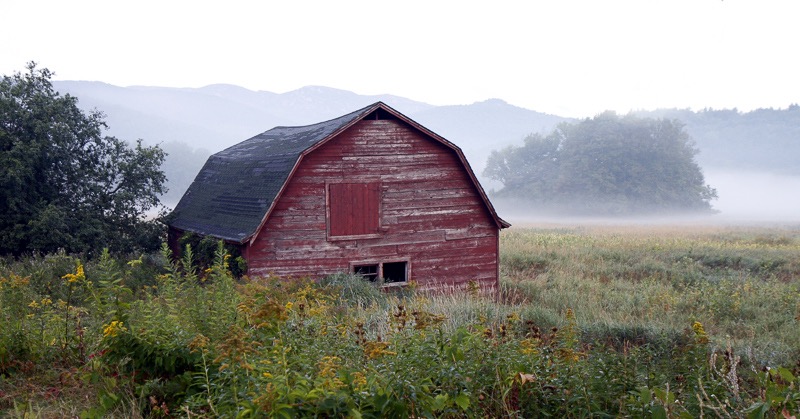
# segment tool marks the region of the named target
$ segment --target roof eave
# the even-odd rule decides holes
[[[173,229],[178,230],[182,232],[187,232],[197,234],[203,236],[209,236],[214,237],[228,243],[235,244],[243,244],[247,241],[247,237],[241,238],[237,238],[231,237],[205,232],[198,229],[191,228],[187,227],[182,227],[174,225],[168,226]]]

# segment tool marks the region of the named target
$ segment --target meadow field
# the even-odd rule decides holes
[[[701,226],[689,224],[656,226],[640,225],[620,225],[569,227],[536,227],[512,229],[504,233],[501,241],[502,275],[506,292],[519,297],[528,307],[530,317],[540,323],[555,323],[571,307],[585,339],[602,338],[618,344],[626,341],[634,343],[654,342],[678,335],[696,321],[702,323],[715,348],[730,348],[762,365],[798,362],[800,354],[800,228],[781,227]]]
[[[199,266],[190,253],[180,261],[171,261],[168,252],[118,259],[106,254],[89,261],[61,253],[0,262],[0,416],[19,417],[597,417],[792,417],[800,405],[800,226],[775,227],[539,224],[506,229],[501,236],[501,287],[497,290],[468,289],[426,295],[410,287],[389,294],[358,278],[346,275],[290,282],[269,278],[233,278],[222,247],[209,266]]]

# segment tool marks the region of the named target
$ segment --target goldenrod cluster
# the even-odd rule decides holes
[[[365,345],[365,354],[368,359],[375,359],[381,356],[386,355],[397,355],[397,353],[392,351],[388,351],[389,343],[385,342],[377,341],[366,341],[364,347]]]
[[[82,264],[78,264],[75,274],[70,273],[63,276],[62,275],[62,279],[66,279],[68,283],[74,283],[85,280],[84,268]]]
[[[334,356],[323,356],[321,360],[317,363],[320,370],[319,377],[323,378],[323,387],[330,388],[337,388],[344,387],[344,383],[335,375],[341,363],[341,358]]]
[[[116,337],[121,332],[129,330],[124,326],[123,322],[115,320],[108,324],[103,326],[103,337]]]
[[[540,353],[539,349],[539,345],[540,341],[534,338],[528,338],[520,341],[520,352],[526,355],[536,355]]]
[[[20,288],[28,285],[31,277],[22,277],[13,273],[11,273],[7,278],[3,277],[0,277],[0,289],[1,291],[4,287],[8,287],[12,289],[16,288]]]
[[[46,297],[40,300],[41,301],[32,300],[32,302],[28,304],[29,307],[35,310],[52,304],[52,300],[48,297]]]
[[[367,379],[365,373],[358,371],[352,374],[352,386],[357,390],[363,390],[367,385]]]
[[[704,329],[702,323],[695,321],[692,326],[695,335],[695,339],[696,343],[701,344],[705,344],[709,343],[709,339],[707,334]]]

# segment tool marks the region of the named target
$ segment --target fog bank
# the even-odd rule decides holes
[[[493,197],[492,201],[501,217],[516,225],[551,223],[559,224],[590,225],[651,224],[729,225],[776,225],[793,227],[800,226],[800,176],[783,175],[760,172],[752,172],[721,170],[707,170],[705,173],[706,183],[717,189],[719,198],[711,202],[716,214],[660,214],[656,216],[614,217],[593,217],[563,216],[538,210],[519,200]]]
[[[713,207],[720,212],[716,217],[726,220],[737,221],[776,222],[800,222],[800,176],[783,175],[758,172],[710,171],[705,171],[706,183],[717,189],[719,198],[713,202]]]

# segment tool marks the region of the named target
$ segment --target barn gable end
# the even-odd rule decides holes
[[[175,210],[176,221],[171,224],[172,232],[192,231],[240,243],[251,275],[308,276],[316,277],[339,272],[360,273],[370,279],[380,276],[397,283],[414,281],[425,288],[445,284],[456,285],[474,281],[490,286],[497,286],[498,246],[499,230],[508,226],[495,212],[458,147],[421,126],[381,102],[331,121],[307,127],[275,128],[211,157],[195,182]],[[199,213],[193,223],[201,225],[216,217],[191,208],[193,188],[208,192],[202,183],[217,176],[215,159],[234,166],[237,155],[250,165],[243,171],[253,173],[261,162],[281,168],[261,179],[269,185],[250,186],[250,193],[240,197],[259,201],[261,217],[249,216],[247,227],[216,235],[213,226],[203,226],[206,232],[186,227],[193,219],[181,215]],[[290,148],[269,143],[278,129],[284,134],[303,129],[307,137],[302,150],[277,159],[274,151]],[[227,201],[238,203],[236,194],[229,192],[227,197],[205,199],[216,204]],[[265,143],[273,149],[271,154],[258,149]],[[235,205],[217,212],[237,212]]]

